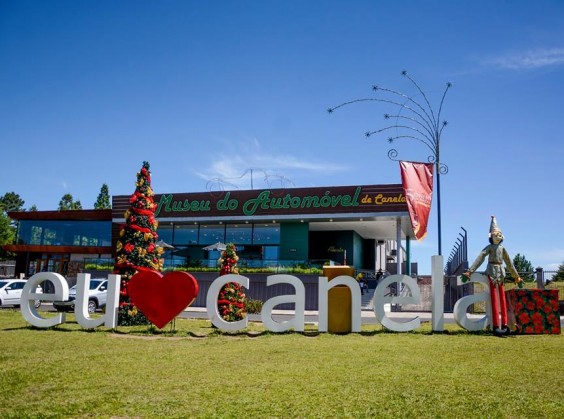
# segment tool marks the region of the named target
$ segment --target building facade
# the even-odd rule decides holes
[[[218,243],[234,243],[240,258],[239,265],[253,268],[322,264],[347,264],[359,270],[399,272],[402,265],[411,267],[409,253],[400,245],[404,239],[408,242],[414,236],[402,185],[374,185],[246,190],[159,194],[154,196],[159,239],[166,251],[163,256],[165,267],[184,266],[204,266],[215,267],[220,251]],[[129,207],[129,195],[113,196],[111,210],[13,212],[8,215],[18,221],[17,243],[3,247],[16,254],[16,274],[30,275],[41,270],[58,272],[66,276],[72,276],[89,260],[107,260],[111,263],[120,225],[125,222],[124,213]]]

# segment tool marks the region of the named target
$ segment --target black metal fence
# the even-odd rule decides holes
[[[473,282],[461,285],[457,284],[458,275],[444,275],[444,308],[445,312],[452,312],[455,304],[459,299],[466,296],[484,292],[484,285],[482,284]],[[539,267],[533,274],[535,280],[523,282],[523,287],[527,289],[559,289],[559,301],[564,301],[564,288],[559,287],[556,283],[551,282],[552,277],[556,274],[556,271],[547,271]],[[420,285],[421,300],[420,311],[431,311],[431,294],[430,289],[431,285]],[[484,307],[477,303],[474,308],[474,312],[484,312]],[[408,311],[413,311],[413,305],[403,305],[401,310]],[[506,282],[506,290],[517,286],[511,281]],[[519,276],[525,276],[525,274],[531,274],[531,272],[520,272]]]

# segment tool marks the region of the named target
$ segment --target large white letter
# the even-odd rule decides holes
[[[119,300],[120,279],[121,275],[108,275],[108,282],[107,298],[105,312],[100,318],[94,319],[90,318],[88,311],[88,299],[90,279],[90,274],[79,273],[77,277],[77,290],[75,306],[75,314],[77,322],[83,327],[88,329],[98,327],[104,323],[107,328],[117,328],[117,308]]]
[[[48,328],[65,322],[66,317],[64,313],[59,313],[53,317],[47,319],[40,316],[34,306],[34,300],[51,301],[63,301],[68,300],[68,285],[64,277],[57,273],[51,272],[41,272],[32,276],[27,282],[22,290],[21,303],[21,312],[25,320],[33,326],[41,328]],[[41,293],[36,293],[36,288],[44,281],[50,281],[54,286],[55,292],[51,294]]]
[[[410,331],[420,327],[420,318],[416,317],[406,322],[398,322],[391,319],[385,314],[384,306],[386,303],[395,304],[416,304],[420,303],[420,291],[416,282],[410,277],[406,275],[396,275],[398,274],[387,277],[379,283],[376,289],[374,297],[374,310],[377,320],[385,327],[393,331],[402,332]],[[385,289],[393,282],[397,282],[397,290],[401,289],[401,283],[405,284],[411,292],[411,296],[398,296],[388,297],[384,296]]]
[[[361,332],[361,292],[358,283],[353,277],[346,275],[340,275],[330,281],[328,281],[327,277],[319,277],[318,302],[318,327],[320,332],[328,332],[328,294],[330,289],[338,285],[344,285],[350,288],[351,294],[351,332]]]
[[[455,304],[453,311],[454,318],[457,324],[469,331],[477,331],[485,329],[491,316],[491,305],[489,295],[489,288],[487,276],[477,273],[473,273],[469,282],[475,282],[484,284],[485,290],[486,292],[463,297],[458,300]],[[486,305],[486,315],[480,319],[474,320],[468,319],[467,312],[469,306],[480,301],[484,301]],[[459,276],[457,279],[457,285],[464,285]]]
[[[285,274],[272,275],[267,277],[267,286],[285,283],[292,285],[296,291],[295,295],[282,295],[271,298],[264,303],[262,308],[261,315],[262,322],[268,330],[275,332],[283,332],[292,328],[296,331],[300,332],[304,331],[305,316],[305,288],[302,281],[298,278],[294,276]],[[293,319],[281,322],[277,322],[272,319],[272,311],[275,306],[284,303],[294,303],[295,307],[295,314]]]
[[[444,331],[444,285],[443,256],[439,255],[434,255],[432,258],[432,331]]]
[[[209,289],[206,299],[207,312],[209,320],[218,328],[224,330],[230,330],[230,331],[243,329],[247,327],[248,320],[247,317],[241,320],[233,322],[226,322],[220,315],[217,302],[219,293],[224,285],[230,282],[236,282],[248,289],[249,287],[249,279],[245,276],[233,274],[228,274],[219,277],[215,280],[214,280]]]

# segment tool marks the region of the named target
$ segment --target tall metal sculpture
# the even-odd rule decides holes
[[[268,188],[271,188],[275,182],[280,184],[280,188],[284,188],[288,185],[294,186],[294,183],[289,179],[282,175],[272,174],[261,168],[247,168],[240,176],[229,178],[218,177],[208,180],[206,186],[209,191],[219,190],[223,191],[226,187],[230,189],[239,189],[235,182],[239,182],[244,177],[248,175],[250,176],[250,182],[251,190],[254,190],[254,181],[253,174],[256,172],[260,172],[264,177],[263,181],[267,184]]]
[[[440,159],[440,150],[441,136],[444,128],[448,125],[447,121],[440,121],[443,104],[448,90],[453,86],[449,81],[446,85],[436,115],[425,93],[406,71],[402,71],[402,75],[406,77],[415,87],[424,100],[421,104],[412,97],[397,91],[374,85],[371,89],[376,92],[383,92],[391,95],[393,99],[377,98],[365,98],[349,101],[328,109],[328,113],[333,113],[336,109],[355,103],[369,101],[382,102],[399,107],[397,114],[383,114],[386,120],[396,120],[392,125],[373,131],[366,132],[364,136],[368,137],[395,129],[395,135],[390,136],[387,140],[391,145],[395,140],[402,139],[416,140],[426,146],[430,151],[429,162],[435,164],[437,199],[438,225],[438,254],[442,255],[441,230],[441,211],[440,176],[448,173],[448,167]],[[388,156],[391,160],[398,161],[398,151],[392,147],[388,152]]]

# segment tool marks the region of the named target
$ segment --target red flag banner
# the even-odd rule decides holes
[[[400,161],[400,165],[403,189],[405,194],[409,212],[416,239],[421,241],[427,233],[427,226],[431,207],[433,187],[433,163],[424,163]]]

